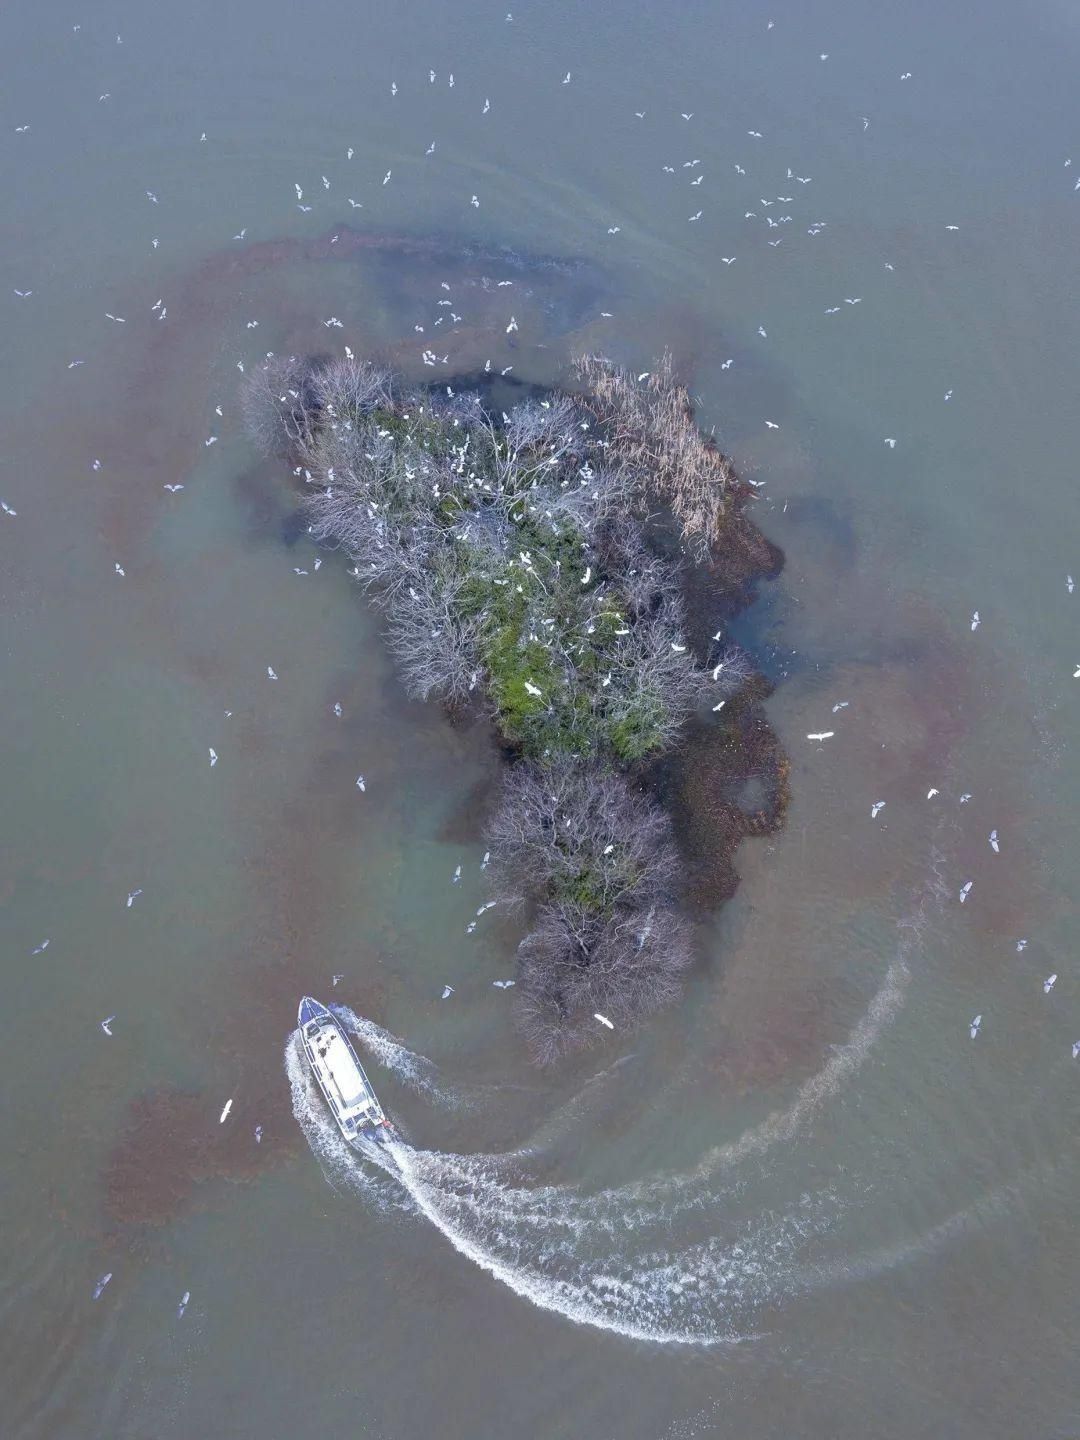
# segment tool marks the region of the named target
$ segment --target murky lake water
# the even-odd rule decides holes
[[[2,1320],[4,1432],[16,1438],[295,1436],[777,1437],[1068,1436],[1080,1427],[1075,1361],[1078,1038],[1076,732],[1080,534],[1076,485],[1080,178],[1079,22],[1065,5],[629,5],[438,6],[57,4],[5,8],[2,494],[5,738]],[[756,515],[788,561],[739,628],[779,684],[768,710],[792,757],[792,807],[782,835],[742,845],[737,899],[701,922],[701,962],[680,1007],[550,1074],[530,1067],[510,1023],[516,923],[493,910],[465,934],[484,898],[480,829],[500,768],[490,733],[404,701],[369,613],[334,556],[321,565],[294,525],[289,477],[257,459],[238,424],[239,371],[267,351],[348,345],[429,379],[420,351],[546,381],[584,345],[645,367],[670,345],[724,446],[762,487]],[[306,1087],[289,1037],[306,990],[351,1008],[378,1091],[409,1140],[381,1164],[348,1160]]]

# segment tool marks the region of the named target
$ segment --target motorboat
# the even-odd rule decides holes
[[[299,1005],[298,1023],[304,1051],[316,1080],[345,1140],[352,1145],[362,1138],[385,1139],[392,1133],[392,1126],[386,1117],[342,1024],[328,1008],[310,996],[305,996]]]

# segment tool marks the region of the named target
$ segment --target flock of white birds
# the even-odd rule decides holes
[[[813,176],[798,173],[791,165],[763,180],[754,177],[770,171],[766,164],[755,165],[754,148],[766,138],[763,130],[746,130],[747,155],[733,162],[733,169],[749,201],[742,220],[767,233],[769,247],[780,247],[798,225],[811,239],[825,232],[828,222],[823,219],[797,219],[799,197],[814,193],[803,188],[813,185]],[[353,212],[365,208],[365,200],[343,192],[347,189],[362,194],[361,182],[355,178],[339,190],[332,178],[320,172],[315,182],[291,181],[296,210],[305,215],[313,213],[321,202],[328,215],[338,220],[343,203]],[[693,156],[662,165],[662,172],[678,182],[680,175],[697,196],[706,197],[708,176],[701,159]],[[424,335],[442,327],[444,340],[462,320],[453,300],[442,295],[436,308],[441,312],[415,324],[415,333]],[[862,295],[845,296],[823,309],[826,316],[840,315],[865,303]],[[455,74],[431,69],[415,83],[455,88]],[[452,351],[439,355],[426,343],[420,357],[424,366],[449,365]],[[407,87],[391,79],[386,86],[393,103],[408,105]],[[676,110],[672,117],[685,126],[688,139],[695,133],[695,110]],[[157,216],[168,212],[162,201],[163,192],[146,187],[145,198]],[[12,292],[20,303],[31,301],[37,292],[34,285],[26,283]],[[372,190],[388,187],[395,176],[392,167],[370,181]],[[14,126],[14,133],[32,145],[34,129],[32,121]],[[836,737],[836,730],[807,732],[807,739],[820,745]],[[603,228],[611,239],[625,234],[626,225],[615,218]],[[167,321],[169,312],[164,298],[159,298],[151,309],[157,321]],[[310,567],[293,566],[295,575],[308,577],[322,566],[321,558],[315,556]],[[493,110],[490,96],[476,95],[477,112],[486,117]],[[686,214],[686,224],[697,224],[707,215],[705,203]],[[552,76],[553,87],[574,85],[574,71]],[[966,880],[956,896],[960,904],[966,903],[973,893],[973,881]],[[129,317],[105,310],[102,317],[112,325],[125,326]],[[979,1035],[984,1020],[981,1013],[974,1016],[968,1027],[972,1041]],[[104,1274],[94,1287],[93,1298],[98,1299],[112,1278],[112,1272]],[[879,799],[871,805],[870,818],[876,820],[886,810],[887,800]],[[18,510],[6,500],[0,500],[0,511],[11,520],[17,518]],[[872,125],[871,116],[855,116],[851,122],[865,133]],[[988,842],[995,855],[1002,852],[996,827],[989,833]],[[1043,991],[1050,996],[1058,978],[1056,972],[1043,979]],[[102,1032],[109,1037],[117,1017],[112,1015],[99,1022]],[[184,490],[184,482],[167,482],[163,488],[173,496]],[[342,320],[332,315],[322,322],[329,329],[344,329]],[[88,363],[83,357],[66,360],[67,369],[76,371]],[[477,921],[495,902],[482,905],[467,928],[471,934]],[[232,242],[244,243],[249,227],[245,225],[231,235]],[[138,887],[127,894],[125,905],[130,909],[143,892]],[[509,312],[504,332],[511,334],[519,328],[515,316]],[[112,90],[99,93],[98,104],[116,104]],[[245,356],[236,360],[236,368],[243,373],[256,357]],[[437,154],[437,138],[433,138],[422,153],[426,159]],[[717,256],[725,268],[737,264],[738,254]],[[632,110],[633,118],[645,125],[650,117],[648,110]],[[219,1124],[227,1123],[233,1103],[231,1097],[222,1109]],[[973,612],[969,626],[973,633],[983,624],[978,610]],[[467,203],[473,209],[481,207],[480,196],[470,190]],[[960,229],[955,222],[941,220],[942,230],[953,234]],[[216,767],[220,756],[212,745],[208,749],[210,768]],[[156,252],[163,242],[160,233],[149,237],[150,248]],[[30,951],[33,956],[42,954],[51,942],[47,938]],[[191,1296],[185,1291],[176,1312],[182,1317]],[[886,436],[883,444],[894,451],[900,441],[898,436]],[[346,164],[352,164],[357,153],[352,145],[343,152]],[[210,433],[203,442],[207,449],[218,443],[218,433]],[[508,979],[491,982],[499,989],[510,989],[515,981]],[[245,322],[245,330],[256,331],[261,321],[252,317]],[[125,567],[117,560],[113,567],[117,578],[126,578]],[[607,1017],[597,1012],[596,1021],[607,1028],[615,1028]],[[848,708],[849,701],[838,701],[832,708],[834,715]],[[760,340],[769,339],[765,325],[758,325],[756,333]],[[772,432],[781,428],[776,421],[764,420],[765,429]],[[269,681],[280,679],[272,665],[265,666]],[[199,132],[195,144],[210,144],[207,132]],[[933,785],[925,798],[931,803],[941,792]],[[898,72],[899,83],[912,80],[912,71]],[[720,368],[728,371],[736,361],[733,356],[724,360]],[[446,984],[441,998],[449,999],[456,987]],[[1072,1045],[1072,1057],[1080,1059],[1080,1039]],[[95,457],[90,463],[91,470],[100,470],[104,461]],[[358,791],[367,790],[362,773],[355,781]],[[1064,581],[1069,595],[1075,587],[1071,574]],[[215,417],[224,417],[224,408],[219,402],[214,408]],[[1017,953],[1025,950],[1027,939],[1016,940]],[[958,796],[958,804],[966,804],[972,796],[966,793]],[[828,51],[818,55],[819,63],[829,62]],[[452,879],[455,884],[462,878],[460,864]],[[895,271],[892,261],[883,261],[885,271]],[[1076,664],[1072,678],[1080,680],[1080,663]],[[947,403],[954,393],[951,387],[942,396]],[[340,703],[332,707],[338,718],[343,714]],[[498,285],[510,288],[515,282],[503,279]],[[255,1128],[255,1142],[261,1141],[261,1126]],[[611,319],[611,312],[602,311],[597,318]],[[513,24],[513,13],[506,13],[505,24]],[[117,35],[114,43],[122,46],[124,37]],[[79,24],[72,27],[76,36],[83,28]],[[42,104],[47,104],[47,93],[42,90]],[[1063,163],[1067,170],[1072,164],[1071,157]],[[351,358],[352,352],[347,344],[344,353]],[[27,268],[32,270],[32,260],[27,256]],[[344,977],[334,975],[334,986]],[[766,28],[772,31],[775,22],[769,21]],[[443,281],[442,289],[449,292],[450,286]],[[1072,188],[1080,191],[1080,178]]]

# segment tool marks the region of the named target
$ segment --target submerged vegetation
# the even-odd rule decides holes
[[[641,381],[602,358],[588,356],[577,363],[578,394],[555,390],[495,413],[477,390],[403,388],[388,372],[352,359],[319,362],[271,359],[248,382],[244,405],[250,430],[267,450],[287,455],[306,492],[305,508],[312,537],[347,553],[354,575],[385,613],[388,642],[409,695],[456,705],[484,703],[515,757],[488,832],[498,896],[526,907],[531,929],[520,949],[518,1016],[536,1057],[545,1062],[596,1034],[598,1010],[622,1028],[673,999],[691,958],[690,926],[679,908],[680,861],[670,821],[642,784],[642,764],[672,748],[692,713],[720,710],[752,674],[744,653],[715,636],[708,653],[696,653],[686,634],[681,572],[684,561],[717,556],[741,494],[730,464],[697,428],[686,391],[675,381],[669,356]]]

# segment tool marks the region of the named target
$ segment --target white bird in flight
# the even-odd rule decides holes
[[[882,800],[873,803],[871,813],[871,818],[876,818],[878,814],[885,806],[886,802]]]
[[[101,1029],[107,1036],[112,1037],[112,1032],[110,1027],[117,1016],[113,1015],[100,1022]]]
[[[1056,983],[1058,977],[1056,973],[1053,973],[1044,980],[1043,985],[1044,993],[1049,994]]]
[[[615,1029],[614,1023],[609,1018],[598,1012],[594,1012],[594,1018],[599,1022],[611,1030]]]
[[[142,889],[138,888],[127,895],[126,902],[126,908],[132,908],[135,899],[143,893]]]
[[[209,753],[210,767],[212,768],[216,765],[218,758],[216,751],[213,747],[209,747]]]
[[[999,853],[998,833],[995,827],[990,833],[988,839],[991,847],[995,853]]]
[[[973,882],[967,881],[961,888],[959,894],[959,899],[961,904],[965,903],[972,889]]]
[[[219,1124],[223,1124],[228,1117],[233,1104],[233,1100],[231,1097],[226,1103],[221,1113],[219,1120]]]
[[[982,1022],[981,1012],[974,1017],[970,1024],[970,1039],[976,1038]]]

